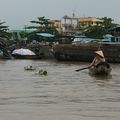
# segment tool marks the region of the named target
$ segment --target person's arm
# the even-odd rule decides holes
[[[104,62],[106,61],[104,57],[101,61]]]
[[[94,66],[96,59],[96,57],[95,57],[92,62],[89,66],[90,67]]]

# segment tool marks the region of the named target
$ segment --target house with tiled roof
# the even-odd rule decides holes
[[[87,17],[85,18],[79,18],[79,23],[81,26],[82,27],[94,26],[98,24],[98,25],[102,23],[104,21],[94,17]]]

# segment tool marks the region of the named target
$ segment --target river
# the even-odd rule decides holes
[[[84,67],[90,63],[78,62],[59,62],[55,60],[0,60],[0,120],[109,120],[120,120],[120,64],[111,64],[113,69],[110,76],[91,76],[88,72],[88,70],[85,70],[77,72],[74,70]],[[30,66],[30,65],[35,67],[38,69],[35,71],[25,71],[24,68],[26,66]],[[47,70],[48,74],[45,76],[36,74],[40,69]]]

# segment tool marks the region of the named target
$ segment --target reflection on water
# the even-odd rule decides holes
[[[79,72],[75,72],[76,69],[84,67],[88,65],[87,63],[75,62],[58,62],[54,60],[8,60],[5,61],[1,60],[0,63],[0,119],[3,120],[62,120],[60,119],[67,120],[109,120],[120,120],[120,83],[119,76],[120,68],[119,70],[120,64],[114,65],[116,64],[112,64],[113,70],[110,76],[92,76],[88,74],[88,70],[84,70]],[[40,69],[45,69],[49,72],[47,76],[42,76],[34,74]],[[36,67],[38,69],[35,71],[24,71],[24,66],[31,65]]]
[[[98,80],[105,80],[103,81],[107,80],[110,81],[108,80],[112,80],[112,75],[111,74],[105,75],[92,75],[90,74],[91,77],[93,77],[93,79]]]

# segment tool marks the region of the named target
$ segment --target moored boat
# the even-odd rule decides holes
[[[107,63],[105,62],[103,62],[97,65],[98,66],[93,66],[90,68],[89,69],[90,74],[97,75],[106,75],[110,74],[111,70],[112,70],[111,66]]]
[[[17,59],[34,59],[41,58],[41,56],[37,56],[34,52],[28,49],[26,49],[20,48],[22,49],[17,49],[12,52],[12,56]]]
[[[116,63],[120,63],[120,42],[111,42],[113,43],[109,42],[102,42],[100,43],[82,43],[74,45],[75,44],[61,44],[55,45],[54,50],[54,57],[58,60],[65,60],[84,61],[89,62],[93,60],[94,56],[94,51],[98,50],[99,47],[104,53],[105,57],[108,62]]]
[[[32,55],[22,55],[16,54],[12,54],[13,58],[18,59],[41,59],[41,57],[40,56]]]

